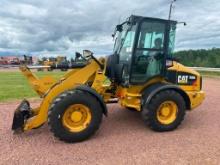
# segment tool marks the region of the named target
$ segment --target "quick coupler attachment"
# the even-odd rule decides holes
[[[23,131],[23,127],[25,122],[31,115],[31,110],[30,103],[26,100],[24,99],[17,108],[14,113],[13,121],[12,126],[12,130],[16,131],[19,130]]]

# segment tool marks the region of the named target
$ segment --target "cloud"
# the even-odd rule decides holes
[[[140,0],[121,0],[115,1],[111,0],[107,1],[99,0],[82,0],[78,1],[60,0],[30,1],[32,0],[0,0],[1,7],[0,12],[0,52],[6,52],[39,54],[58,54],[73,55],[75,51],[80,51],[84,49],[90,49],[97,54],[108,54],[112,53],[113,43],[111,35],[115,25],[125,19],[132,14],[154,17],[168,18],[169,1],[165,0],[150,1]],[[190,49],[219,47],[220,39],[220,19],[217,18],[220,14],[220,2],[213,0],[209,3],[205,0],[178,0],[175,5],[175,9],[172,18],[181,21],[186,21],[188,25],[185,27],[178,25],[176,45],[176,50],[185,49]]]

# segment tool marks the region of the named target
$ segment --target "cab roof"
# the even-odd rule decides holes
[[[132,15],[126,19],[128,20],[126,21],[135,22],[143,20],[149,20],[163,22],[171,22],[173,24],[177,24],[177,21],[172,20],[164,19],[153,17],[147,17],[135,15]]]

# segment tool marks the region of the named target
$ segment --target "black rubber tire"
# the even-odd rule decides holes
[[[160,132],[169,131],[171,131],[175,129],[180,125],[184,118],[186,110],[186,107],[185,102],[183,98],[180,94],[173,90],[166,90],[158,93],[154,96],[152,98],[149,104],[144,106],[141,113],[142,117],[144,121],[152,130]],[[157,120],[157,110],[159,107],[164,101],[173,101],[177,104],[178,110],[176,119],[170,124],[163,124]]]
[[[82,91],[78,90],[71,90],[73,91],[68,91],[63,93],[56,98],[53,102],[48,113],[48,124],[52,133],[55,134],[53,135],[63,141],[70,143],[75,142],[79,142],[87,139],[93,135],[98,129],[101,123],[103,114],[102,108],[98,100],[92,95],[87,92]],[[74,133],[68,130],[62,123],[62,117],[65,111],[69,106],[75,104],[82,104],[87,106],[91,111],[92,118],[90,123],[88,127],[84,130],[80,132]]]

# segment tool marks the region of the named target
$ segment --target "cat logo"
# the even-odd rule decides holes
[[[178,75],[178,83],[183,84],[187,84],[188,82],[188,80],[189,76],[187,75]]]

